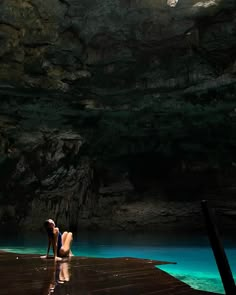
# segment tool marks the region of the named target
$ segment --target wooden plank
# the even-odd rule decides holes
[[[37,294],[42,295],[49,295],[51,287],[51,294],[58,295],[66,294],[75,295],[104,295],[109,294],[114,295],[118,294],[127,295],[206,295],[213,293],[202,292],[200,294],[199,291],[191,289],[191,287],[163,271],[154,266],[169,263],[144,259],[128,258],[110,258],[112,259],[98,258],[74,257],[56,263],[50,259],[48,260],[40,259],[38,255],[23,255],[8,253],[0,253],[1,295],[33,295]]]

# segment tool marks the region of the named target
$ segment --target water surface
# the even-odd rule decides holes
[[[161,233],[155,233],[151,234],[143,233],[124,233],[84,232],[74,238],[72,250],[75,256],[104,257],[130,257],[145,258],[164,261],[176,262],[176,265],[167,265],[159,266],[160,268],[197,289],[202,290],[220,293],[224,294],[224,290],[209,242],[207,237],[203,235],[169,235]],[[0,249],[17,253],[45,254],[47,247],[47,237],[44,235],[35,235],[29,234],[29,235],[0,239]],[[226,238],[223,240],[226,252],[235,279],[236,277],[236,240]]]

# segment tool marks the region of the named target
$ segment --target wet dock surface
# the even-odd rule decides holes
[[[134,295],[207,295],[213,295],[214,293],[199,291],[193,289],[189,286],[161,270],[155,267],[155,265],[167,264],[164,262],[132,258],[101,258],[73,257],[57,262],[52,259],[42,259],[37,255],[25,255],[0,252],[0,269],[1,285],[0,294],[3,295],[66,295],[103,295],[107,294]]]

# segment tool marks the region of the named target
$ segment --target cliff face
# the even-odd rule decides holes
[[[22,0],[5,0],[0,3],[0,171],[0,219],[3,226],[9,221],[21,227],[36,229],[41,226],[41,221],[49,216],[72,228],[83,227],[139,228],[188,223],[198,227],[199,199],[206,197],[216,200],[220,207],[222,195],[226,196],[230,203],[223,208],[223,214],[234,216],[235,174],[235,157],[236,137],[235,133],[236,29],[236,1],[212,0],[205,1],[187,0],[172,1],[160,0],[50,0],[46,1]]]
[[[83,0],[65,1],[54,0],[46,1],[12,1],[1,1],[1,14],[0,18],[1,38],[0,54],[1,58],[1,89],[12,90],[16,88],[23,88],[26,92],[38,88],[42,91],[57,91],[78,97],[82,105],[88,106],[107,107],[114,104],[118,106],[127,105],[127,93],[135,95],[139,91],[159,93],[164,91],[170,94],[184,88],[186,93],[194,93],[196,89],[215,88],[216,84],[227,85],[233,82],[235,55],[235,1],[210,0],[210,1],[180,0],[175,8],[171,8],[165,0],[124,1],[120,0],[112,1],[87,1]],[[116,97],[110,100],[111,94]],[[134,105],[139,105],[137,100]]]

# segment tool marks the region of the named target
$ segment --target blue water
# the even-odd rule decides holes
[[[224,294],[224,290],[211,248],[208,241],[207,237],[203,236],[180,236],[182,235],[173,236],[173,234],[169,236],[157,233],[153,234],[135,233],[97,233],[89,232],[83,233],[74,238],[72,250],[73,254],[77,256],[102,257],[130,257],[145,258],[164,261],[176,262],[177,264],[171,265],[157,266],[190,285],[196,289],[220,293]],[[19,253],[45,254],[47,246],[47,237],[38,235],[34,236],[21,237],[7,238],[0,240],[0,249],[12,252]],[[235,279],[236,279],[236,240],[225,239],[224,244],[227,256]]]

